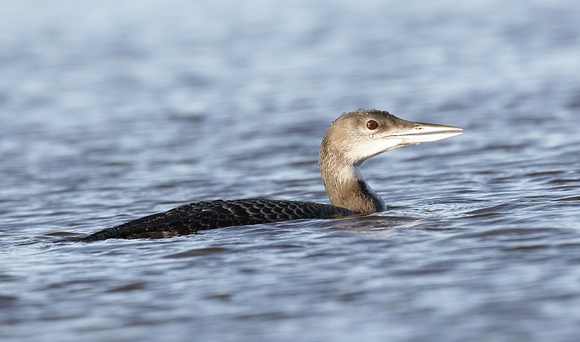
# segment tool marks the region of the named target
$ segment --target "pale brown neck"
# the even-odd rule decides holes
[[[332,146],[328,146],[328,142],[323,141],[320,152],[319,159],[319,166],[323,181],[327,194],[333,205],[348,209],[358,214],[368,214],[376,212],[385,211],[386,207],[381,198],[371,189],[362,176],[360,172],[360,164],[354,165],[338,154],[333,152]]]

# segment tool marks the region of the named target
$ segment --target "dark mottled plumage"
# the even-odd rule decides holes
[[[327,218],[334,218],[355,215],[354,213],[346,209],[334,206],[310,202],[262,199],[244,199],[228,201],[219,200],[194,203],[178,207],[165,212],[143,217],[109,229],[104,229],[79,240],[87,242],[112,238],[124,238],[128,239],[141,238],[160,238],[194,233],[198,231],[232,226],[257,224],[300,219],[316,218],[320,219]]]

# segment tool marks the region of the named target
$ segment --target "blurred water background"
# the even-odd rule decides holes
[[[0,2],[0,340],[14,341],[576,341],[580,331],[580,133],[580,2],[571,0],[493,1],[230,1],[75,1],[5,0]],[[229,228],[162,240],[111,240],[87,244],[55,242],[65,237],[76,237],[192,201],[260,197],[328,202],[317,168],[318,145],[327,126],[342,113],[362,108],[380,108],[408,120],[464,127],[466,134],[449,140],[398,149],[364,163],[363,174],[389,206],[388,212],[343,220],[312,220]]]

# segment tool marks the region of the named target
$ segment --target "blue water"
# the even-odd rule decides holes
[[[207,3],[173,0],[161,2],[125,1],[7,1],[0,3],[0,340],[5,341],[522,341],[576,341],[580,332],[580,134],[580,1],[332,1],[222,1]],[[328,202],[317,168],[318,145],[327,127],[341,113],[362,108],[380,108],[408,120],[460,126],[466,133],[456,138],[394,150],[364,163],[363,174],[389,206],[388,212],[342,220],[307,220],[221,229],[161,240],[111,240],[87,244],[59,242],[193,201],[260,197]]]

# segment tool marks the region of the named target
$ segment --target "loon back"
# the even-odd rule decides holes
[[[138,238],[161,238],[173,236],[190,234],[203,230],[242,225],[250,225],[300,219],[328,219],[354,215],[356,214],[346,209],[334,206],[310,202],[260,199],[225,200],[206,201],[184,205],[165,212],[143,217],[109,229],[105,229],[85,237],[79,240],[86,242],[115,238],[133,239]]]

